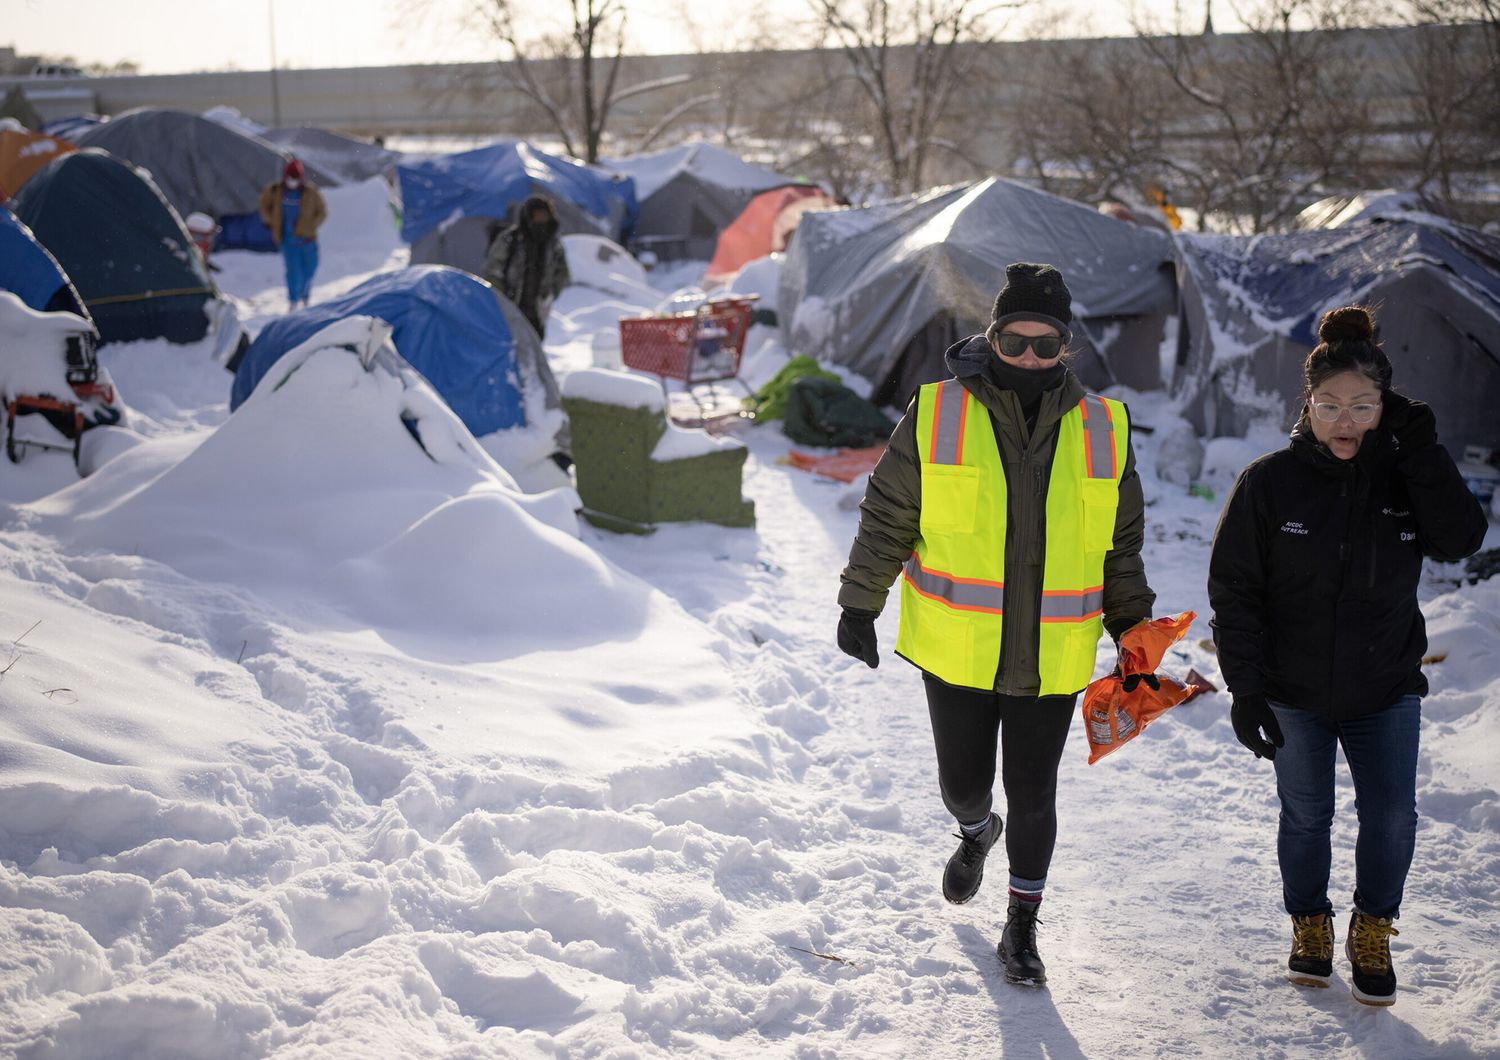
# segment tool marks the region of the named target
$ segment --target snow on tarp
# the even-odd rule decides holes
[[[402,154],[369,142],[346,137],[322,128],[303,126],[268,130],[261,133],[263,139],[291,151],[298,159],[336,177],[342,183],[352,183],[383,176],[401,160]]]
[[[73,389],[68,382],[64,340],[69,336],[93,330],[90,322],[70,312],[43,312],[29,306],[13,293],[0,289],[0,398],[7,400],[20,396],[48,396],[74,401]]]
[[[636,195],[630,179],[609,177],[581,163],[550,155],[523,141],[507,141],[470,151],[402,163],[397,168],[403,204],[402,239],[414,245],[433,231],[460,218],[506,219],[512,210],[535,193],[553,199],[565,231],[590,230],[616,238],[629,233],[635,223]]]
[[[503,297],[483,281],[463,271],[440,266],[426,265],[377,275],[341,297],[280,317],[264,327],[246,352],[237,369],[231,393],[231,409],[238,409],[280,356],[332,323],[349,315],[372,315],[392,324],[397,350],[434,386],[475,436],[527,424],[523,385],[556,386],[536,345],[534,332],[516,327],[502,308]],[[528,380],[518,367],[518,345],[527,343]],[[336,422],[340,408],[331,405],[326,415]]]
[[[1277,411],[1290,422],[1301,399],[1301,365],[1317,341],[1317,325],[1326,311],[1354,303],[1377,304],[1378,337],[1394,364],[1396,386],[1434,405],[1445,441],[1500,446],[1500,418],[1494,415],[1492,395],[1500,391],[1500,240],[1450,221],[1394,219],[1330,229],[1245,237],[1181,234],[1178,241],[1183,263],[1187,355],[1173,381],[1173,393],[1196,428],[1208,434],[1243,433],[1251,416]]]

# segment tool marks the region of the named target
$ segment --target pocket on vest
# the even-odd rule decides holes
[[[975,525],[980,471],[976,466],[924,464],[921,473],[922,496],[921,501],[920,526],[924,536],[933,533],[973,533]]]
[[[1081,482],[1083,506],[1083,544],[1085,551],[1094,552],[1107,551],[1112,548],[1120,492],[1114,480],[1088,479]]]

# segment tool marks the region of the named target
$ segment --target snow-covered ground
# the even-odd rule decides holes
[[[939,800],[920,677],[888,651],[872,672],[834,647],[836,581],[856,525],[858,490],[783,465],[790,443],[771,426],[742,431],[756,530],[670,525],[647,537],[613,536],[524,496],[453,421],[443,448],[421,454],[400,419],[417,392],[359,370],[352,356],[326,352],[228,418],[229,376],[199,348],[140,343],[104,350],[137,443],[81,482],[55,453],[0,468],[0,1055],[27,1057],[457,1056],[610,1057],[779,1055],[800,1057],[1500,1056],[1500,580],[1457,587],[1458,567],[1430,569],[1423,590],[1434,654],[1420,768],[1418,849],[1394,951],[1401,987],[1393,1010],[1360,1007],[1344,988],[1304,991],[1282,980],[1288,937],[1275,862],[1276,801],[1270,768],[1235,743],[1222,693],[1187,703],[1093,768],[1076,725],[1061,768],[1060,837],[1040,934],[1051,985],[1033,992],[1004,984],[994,954],[1005,898],[994,879],[969,906],[945,905],[938,878],[955,841]],[[1275,432],[1209,443],[1202,498],[1152,473],[1173,413],[1161,395],[1127,395],[1138,421],[1163,428],[1136,440],[1149,506],[1147,565],[1161,615],[1191,609],[1201,617],[1166,665],[1217,679],[1204,583],[1208,545],[1225,490],[1244,461],[1281,443]],[[554,308],[547,349],[559,376],[608,360],[615,319],[694,277],[681,270],[570,288]],[[315,301],[405,261],[391,231],[353,224],[326,234]],[[286,308],[278,257],[221,254],[219,279],[255,327]],[[1333,897],[1344,913],[1353,881],[1353,791],[1341,773]],[[764,379],[785,355],[760,332],[746,370]],[[877,625],[887,650],[895,636],[895,607]]]

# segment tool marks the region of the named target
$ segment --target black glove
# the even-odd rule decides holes
[[[1414,400],[1392,391],[1387,391],[1382,398],[1382,423],[1394,436],[1401,452],[1407,453],[1436,443],[1437,437],[1435,415],[1426,403]]]
[[[1258,758],[1274,759],[1276,750],[1284,745],[1284,738],[1276,718],[1264,695],[1246,695],[1233,697],[1231,712],[1231,722],[1237,739]],[[1266,738],[1262,738],[1262,729]]]
[[[837,646],[845,653],[864,662],[871,668],[879,667],[879,659],[874,622],[879,612],[844,607],[837,628]]]
[[[1160,681],[1157,675],[1153,673],[1134,673],[1122,676],[1121,667],[1117,664],[1113,671],[1112,676],[1121,677],[1123,691],[1128,694],[1134,692],[1142,681],[1153,691],[1158,691],[1160,687]]]

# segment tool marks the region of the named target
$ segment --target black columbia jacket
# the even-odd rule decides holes
[[[1384,710],[1404,695],[1428,691],[1420,666],[1427,642],[1416,593],[1423,556],[1453,562],[1478,550],[1486,533],[1486,517],[1444,447],[1435,443],[1401,453],[1388,430],[1371,430],[1354,460],[1340,460],[1303,428],[1294,431],[1289,447],[1262,457],[1245,468],[1226,503],[1213,543],[1208,586],[1221,671],[1233,695],[1260,694],[1289,705],[1344,719]]]

